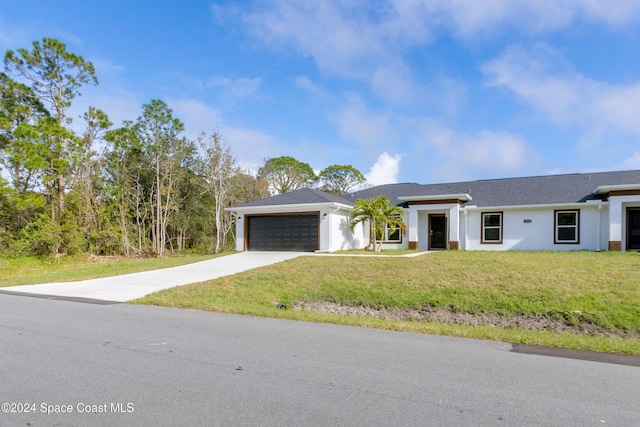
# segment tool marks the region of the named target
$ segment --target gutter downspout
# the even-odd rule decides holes
[[[466,208],[462,208],[464,212],[465,225],[464,240],[464,249],[465,251],[468,250],[468,212]]]
[[[600,247],[601,241],[601,217],[602,205],[602,201],[600,201],[597,208],[598,212],[597,219],[597,252],[601,251],[601,245]]]

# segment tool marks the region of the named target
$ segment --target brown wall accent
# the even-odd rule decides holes
[[[633,190],[620,190],[610,191],[608,194],[607,193],[608,197],[615,196],[627,196],[640,195],[640,189],[637,189]]]
[[[622,249],[621,241],[609,241],[609,251],[621,251]]]
[[[459,241],[449,241],[449,249],[452,250],[459,250]]]
[[[417,250],[418,248],[418,242],[416,241],[409,241],[408,248],[411,250]]]
[[[441,200],[434,200],[414,201],[410,201],[409,200],[408,205],[424,205],[443,204],[459,204],[463,203],[460,200],[456,199],[443,199]]]

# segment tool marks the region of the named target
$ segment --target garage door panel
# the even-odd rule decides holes
[[[304,215],[286,215],[254,216],[248,217],[248,235],[247,237],[249,250],[271,251],[314,251],[318,249],[318,234],[319,218],[318,214],[306,214]]]

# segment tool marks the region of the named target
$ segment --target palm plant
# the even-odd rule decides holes
[[[398,227],[404,235],[407,230],[402,218],[403,214],[402,208],[391,204],[388,197],[382,195],[372,199],[358,199],[355,204],[351,212],[350,219],[350,227],[353,230],[357,224],[367,222],[369,226],[369,246],[373,245],[375,251],[378,252],[382,250],[382,243],[385,233],[385,227],[388,227],[391,233],[395,232]]]

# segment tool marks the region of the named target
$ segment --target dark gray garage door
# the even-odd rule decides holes
[[[318,224],[319,218],[318,214],[307,214],[303,215],[284,215],[262,216],[252,216],[248,217],[248,250],[261,251],[314,251],[318,249],[318,237],[319,229]]]

